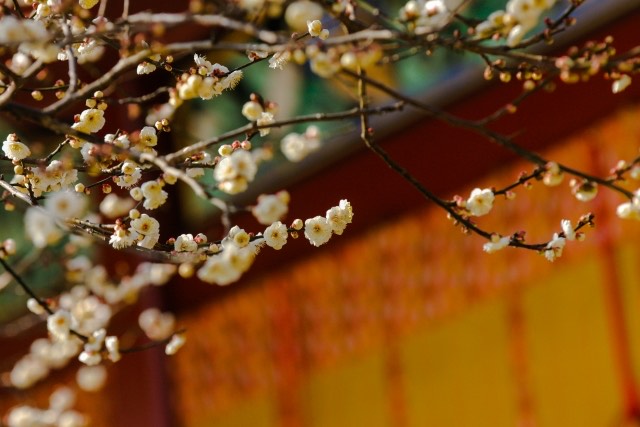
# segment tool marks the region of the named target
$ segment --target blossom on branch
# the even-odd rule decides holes
[[[495,197],[491,189],[481,189],[477,188],[471,191],[470,197],[467,200],[465,205],[467,209],[472,216],[482,216],[487,214],[491,211]]]
[[[7,138],[2,144],[2,149],[5,154],[9,159],[17,161],[25,158],[32,154],[29,148],[19,140],[16,134],[10,134]]]

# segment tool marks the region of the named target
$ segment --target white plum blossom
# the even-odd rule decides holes
[[[75,323],[70,312],[66,310],[59,310],[54,313],[49,315],[47,319],[47,328],[52,337],[58,340],[65,340],[69,337],[71,328],[73,323]]]
[[[27,301],[27,308],[33,313],[37,315],[41,315],[46,313],[45,309],[44,308],[40,302],[34,298],[29,298]]]
[[[150,126],[146,126],[140,131],[139,138],[140,143],[145,147],[152,147],[157,145],[157,137],[155,128]]]
[[[320,5],[308,0],[297,0],[288,5],[284,15],[286,23],[295,31],[301,32],[301,33],[307,30],[307,22],[321,19],[324,11]]]
[[[174,244],[174,250],[177,252],[196,252],[198,248],[198,245],[194,238],[192,234],[181,234],[176,240]]]
[[[309,126],[304,134],[292,133],[285,136],[280,143],[280,149],[287,159],[292,162],[299,162],[313,152],[320,148],[320,141],[318,128],[315,126]]]
[[[44,170],[40,168],[32,168],[32,174],[29,178],[29,183],[33,192],[34,196],[39,197],[45,192],[58,191],[68,187],[77,181],[78,170],[73,168],[58,160],[53,160]]]
[[[307,28],[308,32],[311,37],[319,37],[322,32],[323,28],[322,22],[321,21],[316,19],[316,20],[311,21],[307,21]]]
[[[160,54],[154,54],[149,56],[150,61],[145,60],[139,64],[136,69],[136,73],[139,75],[149,74],[156,70],[156,66],[153,61],[160,61],[161,59]]]
[[[8,427],[43,427],[47,426],[68,427],[86,427],[89,421],[81,414],[71,408],[75,401],[75,392],[71,389],[67,387],[60,387],[51,394],[49,401],[49,408],[45,410],[25,405],[16,406],[10,410],[5,419]]]
[[[80,43],[74,44],[72,46],[73,52],[76,57],[79,64],[94,62],[98,61],[102,56],[105,50],[104,46],[100,45],[93,37]],[[58,56],[59,60],[61,55],[59,52]],[[65,51],[59,51],[64,54]]]
[[[61,229],[57,226],[55,217],[53,217],[40,207],[29,207],[24,216],[24,227],[28,237],[36,247],[43,248],[49,245],[57,243],[63,236]]]
[[[257,121],[260,117],[264,110],[261,104],[255,101],[247,101],[243,106],[241,111],[243,116],[251,121]]]
[[[119,349],[119,341],[118,337],[114,336],[109,336],[105,338],[105,347],[108,353],[107,357],[113,362],[119,361],[122,357]]]
[[[493,202],[495,197],[491,189],[482,189],[476,188],[471,192],[470,196],[466,202],[466,207],[469,212],[472,216],[482,216],[487,214],[492,210]]]
[[[182,80],[177,84],[178,92],[180,99],[186,100],[189,99],[196,98],[198,95],[199,88],[203,80],[202,76],[198,75],[192,74],[186,80]]]
[[[60,219],[81,218],[86,208],[86,198],[74,191],[66,190],[49,193],[45,201],[44,206],[47,211],[55,217]]]
[[[51,38],[48,32],[47,32],[45,24],[41,21],[26,19],[18,19],[12,15],[4,15],[0,20],[0,45],[7,45],[22,43],[22,42],[37,41],[43,42],[48,40]]]
[[[203,168],[187,168],[186,171],[187,176],[191,177],[192,178],[199,178],[203,176],[204,176],[205,172]],[[177,182],[177,177],[176,176],[176,181],[173,183]]]
[[[204,57],[194,53],[194,61],[198,67],[198,73],[201,75],[215,75],[219,76],[228,74],[230,69],[217,63],[213,64]]]
[[[576,239],[576,234],[572,225],[571,221],[567,219],[562,219],[561,222],[561,226],[564,236],[567,240],[572,241]]]
[[[72,128],[81,132],[86,133],[95,133],[102,129],[106,121],[104,117],[104,110],[95,108],[83,110],[80,116],[78,121],[72,125]]]
[[[312,56],[310,62],[310,68],[314,73],[323,78],[329,78],[335,75],[341,68],[340,57],[332,52],[319,52]]]
[[[25,389],[30,387],[47,376],[50,370],[45,361],[38,357],[30,353],[18,360],[13,367],[10,373],[9,378],[11,385],[19,389]]]
[[[102,362],[102,357],[98,351],[91,351],[83,350],[78,357],[78,360],[82,363],[88,366],[96,366]]]
[[[248,270],[252,264],[263,239],[248,243],[242,247],[237,246],[236,237],[245,231],[237,228],[235,232],[230,232],[231,239],[229,236],[223,242],[224,248],[222,252],[209,257],[202,267],[198,270],[197,275],[203,282],[225,286],[238,280],[244,272]]]
[[[289,50],[283,50],[285,51],[280,51],[271,56],[268,61],[270,69],[276,69],[283,70],[284,66],[288,64],[291,58],[291,54]]]
[[[563,249],[566,243],[566,239],[557,235],[559,234],[555,232],[551,240],[547,245],[544,251],[545,258],[551,262],[562,255]]]
[[[352,223],[353,213],[350,203],[344,199],[340,201],[339,205],[330,209],[326,213],[326,219],[334,234],[341,235],[348,224]]]
[[[253,180],[257,171],[257,165],[249,152],[242,150],[237,150],[227,157],[224,157],[218,164],[214,170],[214,178],[218,181],[222,181],[234,178],[240,176],[245,178],[249,181]]]
[[[548,186],[556,186],[563,182],[564,177],[564,173],[556,162],[549,162],[546,166],[546,170],[543,176],[543,183]]]
[[[120,217],[124,216],[135,206],[135,202],[131,198],[119,197],[116,193],[107,194],[100,204],[99,209],[100,213],[106,217],[111,219]]]
[[[83,334],[89,334],[95,331],[106,327],[113,314],[110,306],[102,302],[99,298],[94,295],[79,295],[75,297],[71,295],[73,299],[68,308],[76,322],[76,330]],[[88,291],[85,286],[73,288],[72,291],[78,289]],[[62,298],[67,294],[63,294],[59,300],[62,306]]]
[[[107,369],[102,365],[95,366],[83,366],[79,368],[76,374],[76,382],[81,390],[89,392],[96,392],[103,388],[107,378]]]
[[[415,34],[423,34],[435,31],[445,26],[452,18],[456,7],[448,7],[447,3],[443,0],[411,0],[405,4],[400,11],[399,16],[401,20],[412,24]]]
[[[204,57],[197,54],[194,54],[194,58],[193,58],[195,63],[198,67],[198,72],[204,75],[210,74],[213,70],[213,64]]]
[[[10,238],[8,239],[3,240],[5,241],[0,242],[0,254],[4,251],[4,255],[13,255],[15,254],[17,249],[16,242],[14,239]]]
[[[135,162],[125,161],[121,168],[122,175],[115,177],[114,181],[119,187],[124,188],[129,188],[136,184],[140,180],[142,176],[142,171]]]
[[[274,223],[267,227],[263,235],[266,245],[274,249],[279,250],[287,243],[288,234],[287,227],[279,221],[274,222]]]
[[[572,182],[571,184],[572,188],[572,192],[579,201],[586,202],[593,200],[597,196],[598,190],[597,183],[589,181],[585,181],[580,183]]]
[[[6,417],[6,422],[9,427],[36,426],[43,423],[40,422],[41,415],[41,411],[26,405],[22,405],[11,408]]]
[[[262,112],[259,118],[257,119],[256,124],[259,126],[266,126],[271,124],[275,122],[274,116],[273,113],[269,112]],[[262,128],[259,130],[260,136],[265,136],[269,134],[271,130],[271,128],[267,127],[266,128]]]
[[[242,272],[235,268],[221,255],[215,254],[217,255],[210,256],[207,260],[197,272],[197,277],[201,280],[205,282],[222,286],[227,285],[236,281],[241,277]],[[226,249],[225,252],[226,252],[232,249]]]
[[[317,247],[329,241],[332,233],[332,229],[331,226],[325,217],[319,216],[308,219],[305,222],[304,235],[312,245]]]
[[[615,80],[612,84],[612,92],[615,94],[619,93],[623,91],[631,84],[632,80],[630,76],[626,74],[625,74],[620,77],[620,78]]]
[[[198,88],[197,94],[201,99],[206,100],[212,99],[215,96],[219,96],[222,92],[222,88],[218,81],[218,79],[214,77],[209,76],[203,78]]]
[[[624,219],[631,219],[640,220],[640,199],[639,197],[640,193],[640,189],[634,193],[634,196],[631,201],[620,204],[617,208],[616,213],[619,218]]]
[[[84,344],[84,350],[88,352],[98,352],[102,350],[103,346],[106,336],[106,330],[103,328],[99,328],[88,335],[88,340]]]
[[[506,11],[517,24],[510,31],[507,38],[507,45],[512,47],[517,45],[527,33],[537,25],[540,19],[541,14],[555,4],[556,0],[509,0],[506,6]]]
[[[127,133],[122,133],[117,136],[114,134],[106,134],[104,138],[104,142],[108,144],[112,144],[117,147],[125,149],[129,148],[130,144],[130,141]]]
[[[34,41],[32,42],[24,42],[19,45],[18,50],[27,54],[34,58],[35,60],[39,60],[45,63],[51,63],[57,61],[57,57],[59,52],[60,52],[60,48],[54,44],[46,41]]]
[[[151,62],[144,61],[137,65],[136,72],[139,75],[143,75],[152,73],[157,68],[155,64]]]
[[[511,240],[510,236],[501,237],[497,234],[491,235],[491,241],[484,244],[483,246],[483,250],[488,253],[493,253],[502,249],[508,246]]]
[[[141,187],[142,193],[144,197],[144,201],[143,205],[145,209],[152,210],[157,208],[165,203],[169,194],[162,189],[162,184],[157,180],[145,182]]]
[[[134,245],[137,241],[139,236],[138,232],[130,228],[123,228],[121,227],[116,229],[110,237],[109,243],[113,248],[118,249],[122,249]]]
[[[138,237],[138,246],[144,247],[151,250],[159,240],[159,222],[155,219],[146,214],[142,214],[140,217],[131,221],[131,228],[137,232],[142,238]]]
[[[179,334],[174,334],[169,342],[165,347],[165,354],[172,355],[176,354],[179,349],[185,344],[186,340],[186,336],[182,333],[177,333]]]
[[[177,266],[170,264],[149,263],[147,262],[140,265],[136,271],[136,275],[138,276],[147,283],[156,286],[161,286],[167,283],[175,272],[177,271]]]
[[[19,75],[23,75],[26,71],[33,63],[32,58],[28,54],[19,51],[14,54],[11,59],[9,67],[15,74]]]
[[[250,237],[248,233],[243,229],[236,225],[229,230],[227,237],[223,238],[222,244],[225,249],[232,245],[238,248],[243,248],[247,246],[250,242]]]
[[[75,394],[70,388],[66,387],[61,387],[57,389],[50,395],[49,400],[50,409],[59,411],[63,411],[72,407],[75,402]]]
[[[290,195],[285,189],[275,194],[269,195],[263,194],[257,197],[257,205],[253,206],[251,212],[261,225],[268,225],[280,220],[288,213],[288,204],[290,199]]]
[[[481,37],[488,37],[494,34],[498,34],[503,37],[506,37],[506,42],[508,46],[513,47],[519,44],[527,33],[536,27],[540,21],[542,14],[556,3],[556,0],[508,0],[505,10],[494,11],[487,19],[476,26],[476,33]]]
[[[236,87],[243,78],[243,73],[240,69],[232,72],[225,77],[221,80],[220,84],[224,90],[232,89]]]
[[[213,64],[204,57],[195,54],[194,59],[197,69],[195,74],[185,75],[178,83],[176,87],[179,100],[186,100],[199,97],[204,100],[208,100],[221,94],[224,90],[233,89],[243,77],[243,73],[239,70],[234,71],[230,73],[228,68],[219,64]]]
[[[2,149],[5,154],[9,159],[14,160],[21,160],[32,154],[29,148],[19,140],[16,134],[10,134],[7,138],[2,144]]]
[[[141,313],[138,318],[138,322],[140,327],[151,340],[162,340],[168,337],[173,333],[175,326],[175,316],[172,314],[167,312],[163,313],[157,308],[148,308]]]
[[[218,188],[223,191],[229,194],[236,194],[243,191],[247,188],[249,182],[253,181],[257,170],[257,166],[256,161],[250,153],[244,150],[236,150],[230,155],[222,159],[216,166],[214,170],[214,177],[218,183]]]

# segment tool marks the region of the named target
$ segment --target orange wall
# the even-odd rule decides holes
[[[603,190],[595,202],[585,204],[574,200],[567,185],[551,190],[537,183],[532,190],[520,190],[516,201],[498,200],[491,216],[480,222],[488,228],[507,234],[526,227],[531,240],[548,239],[559,227],[561,217],[576,221],[580,215],[593,210],[600,225],[587,232],[586,242],[568,242],[564,256],[552,264],[534,253],[512,249],[489,255],[482,252],[480,238],[463,236],[450,225],[442,212],[426,207],[342,243],[336,241],[307,260],[264,277],[238,293],[184,315],[181,321],[189,331],[189,343],[170,363],[176,416],[184,426],[308,426],[312,427],[383,426],[508,426],[573,427],[617,425],[637,408],[636,386],[640,369],[640,292],[638,267],[640,223],[625,223],[612,217],[621,198]],[[640,107],[620,111],[561,145],[549,156],[572,165],[590,165],[593,171],[604,175],[620,157],[633,158],[640,144]],[[514,180],[525,165],[513,165],[477,185],[502,185]],[[367,215],[354,206],[356,215]]]

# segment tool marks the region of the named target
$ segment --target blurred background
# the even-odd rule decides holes
[[[483,239],[462,234],[443,213],[426,202],[373,155],[359,146],[355,123],[343,122],[337,127],[322,127],[326,148],[297,166],[280,159],[263,173],[258,192],[287,188],[293,196],[289,211],[301,219],[317,215],[344,198],[351,201],[356,217],[348,230],[317,250],[300,238],[276,254],[265,249],[250,272],[240,282],[224,288],[183,280],[149,291],[135,308],[122,310],[112,328],[125,334],[141,309],[154,303],[177,314],[179,326],[187,329],[187,344],[175,357],[166,357],[160,349],[132,354],[108,368],[110,378],[101,393],[79,395],[77,408],[90,416],[94,426],[348,427],[459,427],[581,427],[640,426],[640,226],[616,219],[615,208],[625,200],[603,189],[592,203],[576,201],[567,183],[552,189],[536,183],[531,190],[520,189],[514,201],[497,200],[492,213],[479,221],[484,228],[507,234],[526,228],[528,241],[547,241],[565,217],[576,222],[581,215],[594,212],[597,226],[587,231],[585,242],[569,242],[562,257],[552,264],[534,252],[509,249],[491,255],[482,252]],[[538,93],[494,127],[506,134],[517,134],[516,141],[555,160],[604,177],[619,160],[636,158],[640,144],[640,87],[634,84],[625,92],[612,96],[609,82],[599,79],[586,85],[560,85],[553,93]],[[378,141],[408,170],[441,196],[466,195],[475,187],[505,186],[531,167],[479,137],[408,112],[403,117],[376,121]],[[346,109],[354,102],[348,82],[314,79],[304,67],[289,66],[282,72],[248,70],[237,96],[186,105],[172,124],[174,130],[167,151],[244,123],[239,111],[249,93],[256,91],[281,105],[279,116]],[[429,58],[419,57],[380,70],[375,77],[466,118],[479,118],[507,103],[521,91],[520,85],[485,84],[473,60],[444,53]],[[564,46],[613,34],[620,52],[635,45],[640,27],[640,4],[633,2],[593,2],[588,2],[580,25],[563,40]],[[7,280],[0,292],[3,325],[0,331],[0,372],[8,371],[34,338],[45,335],[45,325],[21,311],[26,297]],[[215,212],[180,187],[174,205],[164,210],[167,236],[216,230]],[[64,383],[74,388],[75,365],[26,392],[0,388],[0,413],[20,402],[44,407],[53,383]],[[130,257],[99,247],[98,252],[122,276],[136,266]],[[44,293],[64,287],[64,279],[42,269],[34,279]],[[475,16],[485,16],[501,2],[472,5]],[[250,230],[251,218],[236,218]],[[291,129],[272,135],[273,143]],[[210,60],[228,64],[212,55]]]

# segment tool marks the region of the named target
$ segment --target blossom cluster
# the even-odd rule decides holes
[[[65,264],[67,280],[76,284],[71,290],[60,295],[55,301],[49,300],[45,302],[30,298],[27,303],[28,308],[36,315],[45,316],[49,338],[39,338],[32,343],[29,353],[16,362],[9,376],[11,384],[17,388],[27,388],[46,377],[51,370],[62,368],[75,358],[91,369],[78,370],[77,383],[83,390],[94,391],[100,388],[106,378],[106,371],[97,365],[104,361],[117,362],[121,359],[119,337],[107,334],[107,329],[114,312],[114,307],[135,302],[139,293],[148,285],[159,286],[165,284],[177,270],[174,265],[145,263],[140,265],[134,274],[123,278],[117,283],[112,282],[103,265],[93,265],[89,259],[83,256],[78,256]],[[141,324],[142,329],[150,339],[169,339],[174,331],[175,321],[165,322],[161,335],[151,327]],[[180,336],[167,351],[175,353],[184,337]]]
[[[78,411],[71,409],[75,402],[75,394],[69,387],[59,387],[49,396],[49,406],[46,410],[26,405],[17,406],[11,409],[6,418],[7,424],[12,427],[31,426],[81,427],[88,425],[88,419]]]
[[[227,155],[223,156],[214,169],[214,177],[218,184],[218,188],[222,191],[228,194],[235,194],[246,191],[249,185],[254,179],[256,175],[260,158],[253,155],[253,153],[242,149],[232,151]]]
[[[230,72],[228,68],[217,63],[213,64],[204,57],[196,54],[194,56],[195,67],[192,73],[186,73],[182,75],[176,87],[178,95],[181,100],[186,100],[196,98],[200,98],[204,100],[212,99],[213,97],[221,95],[223,91],[235,88],[242,78],[242,71],[238,70]],[[148,67],[141,72],[139,67],[138,74],[148,73]]]
[[[175,315],[150,306],[140,310],[136,339],[114,333],[110,322],[123,306],[135,303],[146,287],[163,285],[178,276],[223,286],[238,281],[251,266],[261,250],[282,250],[291,240],[303,237],[311,246],[321,247],[335,235],[342,235],[355,213],[346,198],[320,215],[286,221],[291,195],[285,190],[255,197],[248,191],[261,180],[262,164],[272,159],[275,146],[289,162],[300,162],[319,149],[327,134],[311,123],[339,120],[352,126],[359,120],[361,139],[377,153],[371,115],[398,111],[410,104],[447,123],[475,131],[507,146],[512,138],[498,139],[487,122],[517,110],[515,105],[558,75],[561,82],[576,83],[602,72],[616,94],[626,89],[639,71],[637,54],[617,57],[610,39],[571,50],[562,56],[533,55],[520,49],[538,39],[551,41],[555,32],[569,27],[571,19],[546,20],[546,29],[526,40],[557,0],[505,0],[505,7],[483,19],[467,18],[468,2],[461,0],[410,0],[390,14],[352,0],[237,0],[233,2],[192,2],[184,13],[126,12],[112,22],[105,14],[107,3],[96,0],[30,0],[6,2],[0,22],[3,63],[0,78],[0,111],[54,135],[48,139],[23,127],[5,136],[0,157],[7,167],[1,178],[5,211],[21,213],[26,241],[1,236],[0,262],[29,296],[25,306],[46,325],[47,336],[33,341],[28,353],[16,361],[6,378],[14,388],[25,389],[44,379],[51,372],[78,360],[77,386],[84,391],[97,391],[107,382],[107,369],[140,344],[162,346],[167,355],[175,354],[187,340]],[[599,188],[608,187],[628,198],[617,208],[618,217],[640,219],[640,190],[632,192],[621,186],[626,176],[640,177],[640,160],[618,165],[610,178],[597,178],[520,149],[537,169],[504,188],[474,188],[468,196],[445,200],[424,191],[425,196],[445,209],[458,225],[485,238],[482,249],[491,254],[509,246],[533,249],[552,262],[562,255],[567,242],[583,239],[582,226],[591,225],[591,216],[574,224],[564,218],[548,241],[536,244],[524,241],[524,231],[506,235],[482,229],[480,224],[501,198],[514,199],[514,188],[530,186],[535,179],[552,188],[566,181],[576,200],[588,203],[597,196]],[[480,56],[505,84],[512,76],[525,81],[525,96],[482,121],[449,118],[394,90],[383,77],[398,61],[437,49]],[[294,66],[297,77],[309,74],[336,81],[355,96],[352,110],[290,117],[291,106],[265,100],[245,78],[262,63],[264,72],[288,79]],[[182,135],[193,133],[172,119],[193,114],[179,110],[202,100],[214,106],[237,88],[243,89],[235,110],[224,113],[249,121],[237,129],[182,144]],[[54,392],[48,410],[18,406],[5,417],[9,426],[36,425],[81,426],[89,422],[73,410],[69,391]],[[40,256],[56,257],[63,269],[64,292],[54,297],[42,298],[8,265]],[[220,212],[220,226],[214,233],[210,225],[160,223],[172,207],[181,202],[185,188]],[[107,251],[123,250],[161,262],[111,266],[95,263],[90,245],[103,240]],[[197,25],[210,29],[202,40],[176,41],[172,25]],[[153,93],[128,93],[130,79],[148,82],[155,78]],[[239,226],[235,216],[250,212],[260,227],[254,232]],[[399,101],[393,105],[378,105],[374,88]],[[304,131],[289,128],[274,137],[275,130],[293,125],[307,126]],[[404,170],[389,157],[384,161],[396,171]],[[185,132],[169,142],[172,127]],[[372,70],[382,64],[389,67],[382,73]]]
[[[432,32],[440,29],[450,22],[456,10],[461,6],[463,2],[458,0],[410,0],[400,9],[399,14],[400,20],[407,23],[416,34],[423,34]]]
[[[292,162],[298,162],[302,160],[310,154],[320,148],[320,140],[319,129],[315,126],[309,126],[303,134],[299,134],[294,132],[288,134],[280,141],[280,149],[287,159]]]
[[[492,13],[487,19],[476,26],[475,29],[480,37],[488,37],[494,34],[505,36],[507,45],[511,47],[518,45],[522,40],[524,36],[538,25],[542,13],[551,8],[556,2],[556,0],[508,0],[505,10],[499,10]]]
[[[273,222],[261,233],[253,236],[237,226],[233,227],[219,245],[213,244],[208,249],[212,253],[198,271],[197,276],[204,282],[221,285],[226,285],[236,281],[249,269],[261,248],[265,245],[279,251],[287,242],[289,235],[297,238],[298,232],[303,231],[306,238],[314,246],[320,246],[329,241],[333,233],[341,235],[347,225],[352,222],[353,212],[351,205],[347,200],[341,200],[338,206],[333,207],[327,211],[325,216],[318,216],[305,220],[295,219],[289,228],[279,220]],[[275,204],[275,210],[284,215],[281,199],[289,197],[285,194],[280,193],[274,197],[263,196],[262,203],[268,197],[269,203]],[[275,218],[272,212],[269,217]]]

